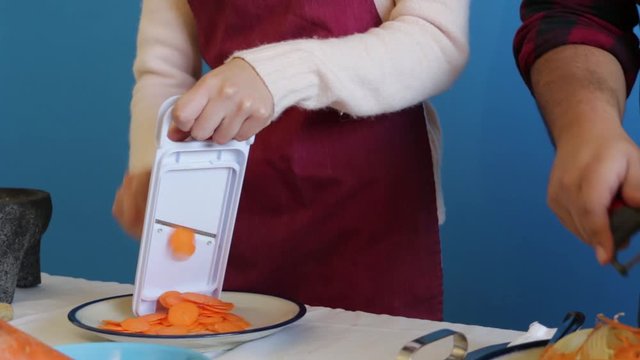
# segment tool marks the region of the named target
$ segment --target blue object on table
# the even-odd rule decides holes
[[[183,348],[170,346],[139,343],[107,342],[97,342],[95,343],[85,343],[64,345],[56,346],[55,349],[70,357],[75,360],[111,360],[115,359],[122,360],[209,360],[206,356],[191,350]]]

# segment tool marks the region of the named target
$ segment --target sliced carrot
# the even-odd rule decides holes
[[[200,305],[201,308],[216,313],[226,313],[230,311],[234,308],[233,304],[227,303],[224,306],[223,304],[217,305]]]
[[[154,335],[159,333],[157,332],[161,330],[159,329],[164,329],[166,326],[159,324],[151,324],[150,328],[142,333],[146,334],[150,334]]]
[[[231,313],[226,313],[221,316],[224,318],[228,321],[232,321],[231,322],[237,323],[246,327],[249,327],[250,325],[248,322],[239,316]]]
[[[105,325],[113,325],[120,326],[120,321],[110,320],[102,320],[102,324]]]
[[[183,302],[173,306],[169,309],[168,316],[169,322],[173,325],[177,325],[188,326],[192,324],[197,320],[199,315],[199,311],[198,306],[194,304],[189,302]]]
[[[221,315],[225,313],[226,312],[218,311],[213,311],[209,309],[199,306],[200,310],[201,317],[216,317]]]
[[[196,322],[197,323],[195,323],[188,327],[188,329],[190,333],[199,332],[206,330],[206,326]]]
[[[212,324],[224,321],[224,318],[221,316],[207,316],[205,317],[201,316],[198,321],[201,324]]]
[[[112,331],[117,331],[121,332],[125,330],[118,324],[104,324],[100,326],[100,329]]]
[[[214,328],[216,332],[222,333],[229,332],[234,332],[244,330],[245,328],[243,325],[236,322],[230,321],[224,321],[226,322],[222,322],[214,324],[213,327]]]
[[[184,259],[191,257],[196,250],[195,245],[195,234],[192,230],[180,227],[179,227],[172,233],[169,239],[169,245],[175,258]]]
[[[170,327],[165,327],[157,330],[157,334],[160,335],[181,335],[188,334],[189,332],[188,328],[185,326],[168,326]]]
[[[223,301],[214,297],[198,293],[186,292],[181,295],[184,299],[200,304],[209,309],[213,311],[226,312],[232,310],[234,306],[232,303]]]
[[[150,325],[147,321],[143,319],[138,317],[139,318],[129,318],[125,320],[121,323],[122,328],[129,331],[136,332],[143,332],[149,329]]]
[[[100,329],[126,333],[134,333],[154,335],[176,335],[231,332],[246,330],[251,324],[239,316],[230,312],[233,307],[232,303],[222,301],[214,297],[197,293],[181,293],[177,291],[169,291],[162,294],[158,299],[158,305],[166,308],[167,312],[157,312],[133,318],[129,318],[122,321],[108,320],[101,321]]]
[[[159,298],[158,297],[158,302],[164,307],[167,309],[183,301],[181,293],[177,291],[168,291],[162,294],[161,294]]]
[[[163,319],[167,317],[167,313],[153,313],[145,315],[138,317],[145,320],[146,321],[151,324],[160,322]]]
[[[182,298],[199,304],[208,305],[216,305],[224,303],[223,301],[212,296],[210,296],[198,293],[190,292],[186,292],[181,294]]]

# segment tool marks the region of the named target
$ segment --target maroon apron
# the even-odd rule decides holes
[[[270,294],[294,299],[307,304],[438,320],[442,318],[442,271],[433,172],[425,120],[421,106],[415,106],[400,112],[356,120],[331,109],[313,112],[291,107],[258,135],[250,151],[225,281],[225,288]],[[217,67],[235,51],[290,39],[336,37],[363,32],[382,23],[372,0],[269,0],[235,1],[189,0],[198,30],[200,51],[211,68]]]

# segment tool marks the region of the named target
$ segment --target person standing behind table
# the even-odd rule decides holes
[[[224,287],[289,297],[308,304],[432,319],[442,319],[442,278],[438,222],[438,157],[439,131],[434,112],[422,102],[450,87],[468,59],[468,0],[334,0],[312,1],[286,0],[235,1],[183,0],[144,0],[142,9],[135,66],[136,83],[133,94],[129,169],[114,201],[114,215],[126,231],[134,237],[140,237],[151,167],[155,150],[154,138],[158,106],[170,96],[184,94],[174,108],[175,123],[168,136],[175,141],[189,137],[221,143],[258,134],[252,146],[243,186]],[[200,77],[200,56],[213,70]]]
[[[611,262],[614,251],[613,239],[609,229],[608,208],[617,192],[629,206],[640,206],[640,150],[621,126],[626,99],[634,83],[640,62],[637,38],[632,31],[638,23],[637,2],[632,0],[523,0],[521,6],[521,17],[523,22],[514,39],[514,52],[521,74],[534,95],[556,148],[556,154],[549,182],[548,203],[563,224],[580,239],[594,248],[597,259],[602,265]]]

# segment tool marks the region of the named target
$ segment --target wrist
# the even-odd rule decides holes
[[[591,143],[595,140],[616,136],[624,132],[620,119],[618,115],[605,112],[583,111],[574,111],[573,113],[565,115],[553,121],[547,121],[548,128],[554,143],[558,149],[566,145],[570,147],[581,141]]]
[[[285,43],[276,43],[238,52],[232,55],[232,58],[237,57],[251,65],[267,87],[273,99],[273,118],[277,118],[288,107],[307,101],[317,95],[319,83],[310,52],[295,45],[301,41],[292,41]]]

